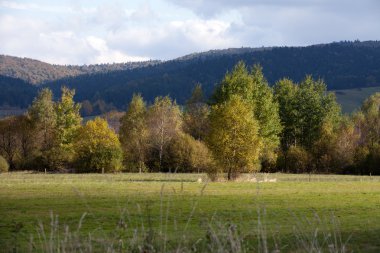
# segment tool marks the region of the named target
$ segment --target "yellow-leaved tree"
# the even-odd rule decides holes
[[[93,120],[88,121],[86,124],[79,129],[79,134],[74,146],[76,153],[76,167],[78,172],[108,172],[119,171],[122,166],[122,152],[120,143],[117,135],[108,125],[107,121],[98,117]]]
[[[259,159],[262,143],[259,133],[259,123],[253,116],[253,110],[252,105],[247,102],[237,95],[232,95],[226,102],[213,106],[210,115],[210,132],[207,139],[207,143],[215,158],[225,173],[226,171],[228,180],[235,179],[240,172],[251,172],[259,169]]]

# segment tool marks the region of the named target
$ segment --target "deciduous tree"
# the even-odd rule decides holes
[[[116,134],[112,129],[110,129],[106,120],[100,118],[96,118],[87,122],[84,126],[80,127],[78,134],[78,137],[75,142],[74,147],[76,155],[75,160],[76,167],[79,172],[108,172],[119,171],[122,166],[122,152],[120,143]]]
[[[184,115],[184,131],[186,132],[198,140],[204,140],[206,135],[209,128],[208,121],[208,116],[210,111],[209,107],[206,103],[202,88],[200,84],[197,84],[193,90],[192,94],[190,98],[186,103]]]
[[[276,157],[275,153],[280,143],[279,135],[280,135],[282,128],[280,121],[278,102],[274,99],[272,90],[269,86],[262,72],[262,68],[258,65],[253,66],[251,73],[243,62],[239,62],[232,71],[227,73],[221,83],[216,89],[214,96],[215,103],[222,103],[228,100],[233,96],[239,96],[252,106],[253,116],[259,123],[259,135],[262,139],[263,145],[263,149],[261,153],[261,159],[265,164],[274,162]]]
[[[210,115],[210,133],[207,139],[208,146],[213,153],[216,160],[227,174],[228,181],[235,178],[239,172],[244,171],[250,172],[259,170],[259,157],[262,145],[259,135],[259,122],[254,118],[252,105],[237,95],[230,97],[227,101],[213,106]]]
[[[149,137],[151,145],[153,149],[154,153],[158,154],[158,160],[155,165],[160,172],[162,169],[162,161],[164,153],[168,145],[172,139],[180,133],[181,129],[182,122],[181,117],[181,112],[178,106],[174,100],[174,102],[167,96],[165,97],[157,97],[154,103],[148,110],[148,116],[147,121],[149,129]]]
[[[33,124],[37,131],[36,141],[42,139],[40,146],[41,152],[43,153],[50,149],[53,143],[54,133],[56,126],[56,112],[54,108],[55,104],[53,100],[53,94],[51,90],[47,88],[45,88],[40,91],[30,107],[27,112]]]
[[[81,125],[82,119],[80,115],[80,104],[74,102],[73,98],[75,94],[75,90],[71,90],[66,87],[62,87],[62,92],[61,99],[55,105],[56,120],[55,135],[55,145],[52,151],[53,160],[56,162],[54,166],[61,167],[65,167],[67,163],[69,163],[72,161],[74,154],[73,144],[76,137],[77,132]]]
[[[130,170],[137,168],[140,173],[146,168],[145,163],[149,145],[149,134],[147,122],[147,108],[145,103],[141,95],[134,95],[131,101],[125,114],[121,119],[121,126],[119,132],[120,139],[124,153],[124,159],[125,163]]]

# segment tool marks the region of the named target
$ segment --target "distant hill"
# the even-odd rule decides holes
[[[50,87],[58,97],[62,84],[76,89],[76,101],[86,101],[104,108],[111,108],[124,109],[133,93],[141,93],[148,102],[152,102],[157,95],[169,95],[176,99],[178,103],[184,103],[189,96],[192,89],[197,82],[201,83],[207,95],[211,95],[216,84],[220,82],[223,77],[240,59],[251,65],[258,63],[262,65],[265,76],[271,84],[284,77],[288,77],[297,82],[301,81],[308,73],[317,78],[324,78],[329,90],[353,89],[380,86],[380,41],[370,41],[362,42],[356,41],[354,42],[340,42],[303,47],[236,48],[221,50],[212,50],[207,52],[190,54],[170,61],[101,65],[79,66],[64,66],[52,65],[28,59],[11,58],[19,64],[8,64],[0,61],[0,69],[7,69],[8,74],[14,72],[14,76],[19,77],[30,83],[39,84],[39,87]],[[5,100],[0,100],[0,105],[9,102]],[[14,66],[23,69],[18,71]],[[53,69],[59,69],[55,73]]]
[[[159,63],[159,61],[133,62],[125,63],[104,64],[88,65],[77,66],[73,65],[55,65],[27,58],[22,58],[4,55],[0,55],[0,75],[21,79],[35,85],[68,77],[74,77],[85,74],[105,73],[115,71],[125,70],[153,65]]]

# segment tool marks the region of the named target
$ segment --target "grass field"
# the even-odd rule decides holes
[[[350,113],[356,110],[360,109],[360,107],[364,101],[366,99],[373,94],[377,92],[380,92],[380,87],[370,87],[366,88],[358,88],[352,89],[338,90],[334,91],[336,95],[338,103],[341,104],[343,112],[348,113]]]
[[[380,252],[380,178],[364,176],[302,175],[276,174],[257,175],[258,179],[269,178],[276,178],[277,182],[270,183],[236,182],[223,182],[205,183],[206,176],[193,174],[50,174],[10,173],[0,175],[0,248],[7,252],[26,252],[30,250],[53,252],[65,243],[72,246],[71,251],[80,252],[77,247],[98,248],[98,252],[125,250],[132,249],[132,244],[153,246],[158,251],[168,251],[176,248],[182,251],[217,251],[222,248],[226,250],[221,252],[272,252],[275,248],[282,252],[315,252],[319,249],[329,252]],[[199,177],[204,178],[202,183],[197,182]],[[137,251],[154,251],[141,248]]]

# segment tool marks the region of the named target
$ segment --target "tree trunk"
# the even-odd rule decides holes
[[[163,149],[163,145],[160,145],[159,156],[159,171],[161,172],[162,157]]]

